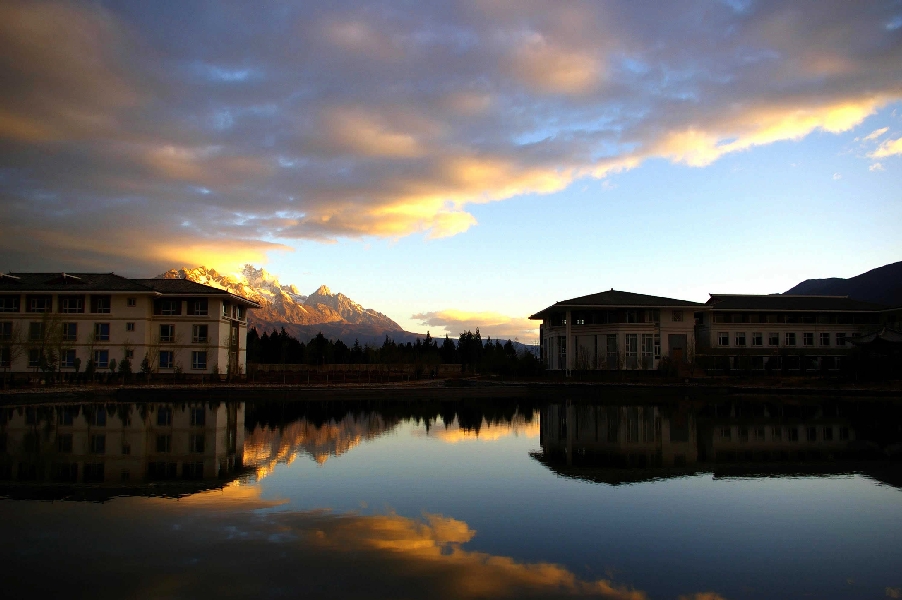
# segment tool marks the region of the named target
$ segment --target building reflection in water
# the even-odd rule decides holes
[[[863,472],[883,482],[899,487],[902,482],[892,460],[902,454],[902,433],[898,428],[900,408],[892,404],[832,401],[801,403],[745,401],[705,403],[692,401],[638,405],[610,405],[567,402],[547,405],[541,412],[540,442],[542,450],[532,456],[559,474],[611,484],[623,483],[713,471],[716,476],[772,476],[784,474],[830,474]]]
[[[224,480],[233,479],[242,472],[242,449],[244,441],[244,407],[242,403],[197,402],[181,404],[141,404],[127,403],[105,404],[49,404],[0,408],[0,485],[6,488],[5,495],[17,497],[83,497],[87,499],[102,499],[116,495],[178,495],[221,485]]]

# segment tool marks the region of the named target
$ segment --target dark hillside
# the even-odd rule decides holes
[[[807,279],[784,293],[786,294],[848,296],[853,299],[882,304],[894,307],[902,306],[902,261],[882,266],[848,279],[837,278],[815,279]]]

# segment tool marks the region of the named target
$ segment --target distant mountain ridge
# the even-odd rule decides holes
[[[902,306],[902,261],[882,266],[848,279],[839,278],[811,279],[805,280],[784,293],[788,295],[814,295],[847,296],[853,299],[857,300],[882,304],[892,307]]]
[[[248,322],[250,327],[256,327],[261,334],[281,327],[304,342],[321,332],[328,338],[339,339],[350,344],[357,338],[361,343],[382,341],[386,335],[398,341],[412,341],[418,335],[403,331],[401,326],[385,315],[372,309],[367,309],[343,294],[333,293],[325,284],[309,295],[302,295],[295,285],[283,285],[275,275],[246,263],[240,274],[228,275],[206,267],[171,269],[156,277],[172,279],[185,279],[225,290],[258,302],[262,308],[249,311]]]

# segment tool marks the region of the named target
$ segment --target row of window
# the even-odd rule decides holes
[[[110,351],[106,349],[96,349],[93,354],[93,361],[96,369],[108,369],[110,365]],[[206,370],[208,362],[208,353],[204,351],[191,351],[191,370]],[[28,368],[43,368],[46,356],[41,349],[34,348],[28,350]],[[175,369],[175,351],[161,350],[158,355],[160,369]],[[67,349],[62,351],[60,358],[60,368],[75,368],[77,355],[75,349]],[[8,348],[0,348],[0,368],[11,368],[11,355]],[[134,361],[134,350],[126,350],[124,358]]]
[[[40,341],[55,337],[58,333],[62,342],[76,342],[78,337],[78,322],[68,322],[59,324],[59,332],[48,332],[46,322],[30,322],[28,329],[28,341]],[[192,328],[192,343],[206,343],[209,339],[209,326],[205,324],[194,324]],[[176,326],[172,324],[161,324],[159,328],[159,341],[163,343],[172,343],[176,341]],[[110,341],[110,323],[94,323],[93,331],[94,341]],[[9,321],[0,322],[0,341],[11,341],[13,337],[13,323]],[[136,327],[134,322],[125,322],[125,332],[134,332]]]
[[[106,434],[92,434],[89,439],[89,453],[94,454],[106,454]],[[203,453],[205,449],[205,434],[190,434],[188,440],[188,453]],[[156,453],[167,453],[172,452],[172,434],[161,434],[156,436]],[[73,434],[58,434],[57,439],[57,451],[61,453],[71,453],[73,449]],[[121,448],[121,455],[131,455],[131,447],[129,442],[123,441]]]
[[[800,438],[800,432],[804,434],[806,441],[810,442],[823,441],[847,441],[849,437],[849,428],[839,426],[837,438],[833,426],[824,426],[820,428],[813,426],[806,427],[770,427],[771,435],[770,440],[766,440],[766,427],[738,427],[738,441],[745,442],[752,440],[757,442],[772,441],[782,441],[784,437],[783,433],[786,432],[786,440],[792,442],[798,442]],[[725,441],[732,440],[732,427],[722,427],[720,431],[720,438]],[[818,434],[819,428],[821,433],[820,438]]]
[[[86,411],[86,419],[91,425],[101,427],[106,426],[107,418],[107,412],[105,408],[100,407],[92,411],[89,416]],[[206,413],[204,408],[200,407],[189,408],[190,422],[190,426],[204,426]],[[171,408],[167,407],[161,407],[157,412],[157,417],[156,421],[158,426],[168,426],[172,425],[172,421],[173,413]],[[65,408],[59,412],[58,420],[58,424],[71,426],[74,422],[75,410],[70,408]],[[34,424],[34,411],[30,413],[26,412],[26,423],[30,424]],[[123,426],[130,426],[130,417],[126,415],[122,422]],[[31,421],[28,420],[30,415]]]
[[[78,463],[52,463],[50,477],[52,481],[61,483],[68,482],[75,483],[78,479]],[[155,461],[147,464],[147,475],[149,479],[176,479],[177,463]],[[85,463],[83,467],[83,482],[88,483],[100,483],[105,481],[105,464],[101,463]],[[182,463],[182,479],[202,479],[204,474],[204,463],[200,461],[187,461]],[[38,479],[38,465],[31,463],[19,463],[17,471],[17,479],[21,481],[33,481]],[[127,469],[121,469],[120,474],[121,481],[131,481],[131,471]],[[0,467],[0,479],[11,479],[11,470],[8,466],[5,472]]]
[[[875,313],[737,313],[722,313],[716,312],[712,314],[712,323],[751,323],[794,324],[873,324],[879,323],[879,315]]]
[[[660,310],[655,309],[648,310],[594,311],[572,311],[573,325],[586,325],[628,323],[660,323]],[[550,322],[551,326],[563,326],[567,324],[565,314],[560,313],[551,317]],[[684,322],[684,310],[672,310],[671,315],[671,322]]]
[[[78,314],[85,313],[88,308],[90,313],[107,314],[111,312],[111,295],[90,295],[86,303],[86,295],[59,295],[57,300],[58,312],[66,314]],[[25,302],[25,312],[36,313],[48,313],[53,312],[53,295],[27,295]],[[154,303],[154,315],[182,315],[182,300],[164,299],[156,299]],[[206,298],[187,300],[187,315],[207,316],[210,304]],[[0,296],[0,312],[21,312],[21,297],[17,295]],[[126,302],[128,307],[133,308],[137,306],[137,297],[127,297]],[[230,316],[231,310],[227,312],[228,304],[224,308],[223,316]]]
[[[753,332],[749,335],[745,332],[734,332],[733,337],[733,346],[737,347],[756,346],[764,346],[765,337],[763,332]],[[847,333],[838,333],[820,332],[817,337],[820,347],[845,346],[847,341]],[[783,337],[783,345],[791,347],[797,346],[798,337],[796,332],[786,332]],[[803,346],[815,347],[815,332],[805,332],[801,337]],[[718,332],[717,337],[718,346],[730,346],[730,332]],[[766,338],[768,346],[780,346],[780,334],[775,332],[769,332]],[[834,343],[830,344],[832,339]]]

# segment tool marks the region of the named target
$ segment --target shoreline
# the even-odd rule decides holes
[[[602,399],[606,392],[619,392],[629,395],[663,394],[666,398],[676,395],[687,399],[691,396],[784,396],[902,398],[902,389],[888,386],[869,385],[826,387],[813,387],[778,385],[743,385],[732,382],[627,383],[623,382],[499,382],[474,379],[470,380],[438,380],[374,384],[271,384],[249,383],[192,384],[176,383],[124,385],[94,385],[33,387],[0,391],[0,405],[53,401],[72,401],[96,398],[114,401],[148,402],[157,401],[162,393],[173,400],[201,397],[237,400],[250,400],[260,397],[282,396],[281,400],[304,401],[333,400],[409,400],[424,399],[443,400],[511,398],[550,399],[556,396],[566,396],[575,399]]]

